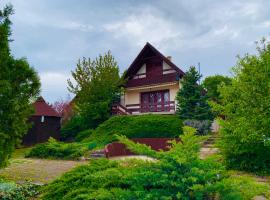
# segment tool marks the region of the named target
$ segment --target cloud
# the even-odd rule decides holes
[[[62,73],[58,72],[51,71],[47,72],[44,72],[39,74],[41,82],[42,88],[41,95],[45,97],[46,97],[46,101],[52,102],[51,103],[57,99],[61,98],[65,99],[66,98],[68,93],[67,86],[67,79],[70,79],[71,77],[69,73],[65,73],[65,72]]]
[[[77,60],[82,57],[94,58],[101,53],[111,50],[118,62],[121,71],[127,68],[146,42],[150,42],[165,55],[171,55],[175,64],[186,70],[191,65],[196,65],[201,62],[201,70],[204,76],[215,74],[227,74],[229,70],[236,62],[235,55],[255,52],[255,46],[254,42],[269,34],[270,23],[269,0],[229,0],[225,1],[207,0],[202,1],[196,0],[172,0],[168,1],[160,0],[144,0],[128,1],[122,0],[105,2],[97,0],[90,1],[82,0],[78,3],[74,0],[45,0],[11,0],[16,13],[12,17],[13,24],[12,29],[13,33],[12,37],[11,50],[15,57],[27,57],[29,62],[40,74],[42,82],[42,93],[46,99],[53,101],[66,94],[66,81],[69,76],[69,72],[75,68]],[[0,0],[1,7],[10,0],[4,0]]]
[[[37,27],[37,26],[41,27],[44,26],[50,28],[55,28],[68,30],[75,31],[90,32],[94,30],[94,29],[93,25],[85,23],[78,21],[67,19],[56,18],[50,15],[45,16],[41,16],[34,12],[25,12],[27,13],[23,13],[24,18],[19,17],[19,16],[15,18],[20,22],[20,23],[31,26]]]
[[[144,10],[141,10],[141,12],[136,14],[132,14],[125,19],[117,21],[104,25],[104,29],[109,32],[113,33],[114,37],[118,39],[122,39],[127,40],[138,46],[142,46],[148,41],[149,41],[155,44],[161,44],[166,42],[166,41],[176,37],[181,34],[179,30],[175,30],[174,25],[165,19],[158,16],[153,15],[148,9]]]

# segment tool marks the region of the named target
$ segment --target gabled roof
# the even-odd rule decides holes
[[[34,115],[32,116],[48,116],[61,117],[52,107],[47,104],[43,98],[44,97],[39,97],[35,103],[33,104],[35,111]]]
[[[164,61],[170,66],[182,77],[185,73],[173,63],[165,56],[160,52],[153,46],[148,42],[146,44],[140,52],[132,63],[129,67],[126,73],[126,76],[129,76],[136,72],[141,67],[140,64],[141,60],[146,56],[146,54],[150,52],[156,54],[154,55],[160,56],[163,60]]]

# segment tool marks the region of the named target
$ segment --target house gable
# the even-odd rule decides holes
[[[174,64],[166,57],[162,54],[149,43],[147,43],[135,59],[128,69],[126,74],[127,82],[126,87],[133,87],[147,85],[157,84],[161,83],[174,82],[178,80],[184,75],[184,72],[180,69]]]

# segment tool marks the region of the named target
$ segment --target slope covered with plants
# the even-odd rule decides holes
[[[97,127],[94,131],[92,130],[84,131],[84,137],[88,138],[83,141],[97,141],[95,142],[106,144],[116,139],[114,137],[115,134],[124,135],[129,138],[157,138],[161,137],[166,138],[173,138],[178,136],[180,131],[182,134],[182,120],[176,116],[170,115],[140,115],[138,116],[115,116],[106,121]],[[86,137],[88,132],[90,137]]]

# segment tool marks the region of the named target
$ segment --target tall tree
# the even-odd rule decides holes
[[[10,29],[11,23],[9,16],[14,13],[11,5],[7,5],[3,10],[0,10],[0,81],[0,150],[0,167],[5,165],[15,146],[20,140],[22,136],[26,133],[29,126],[27,123],[27,119],[33,110],[31,103],[37,96],[39,93],[40,84],[39,79],[34,69],[30,67],[26,59],[16,59],[10,54],[9,41],[9,36],[12,34]]]
[[[111,114],[111,108],[112,104],[120,98],[121,86],[122,81],[119,75],[119,68],[114,58],[110,52],[108,52],[103,55],[101,55],[94,60],[83,58],[83,60],[78,62],[76,69],[72,72],[72,76],[76,83],[75,84],[70,80],[68,80],[69,90],[76,95],[75,102],[75,108],[77,108],[77,112],[82,120],[82,124],[83,128],[95,128],[101,123],[109,118]]]
[[[177,111],[180,116],[180,118],[185,119],[205,120],[212,119],[212,116],[210,107],[207,102],[207,96],[201,85],[198,84],[198,82],[201,77],[201,76],[198,72],[195,67],[190,67],[190,68],[186,73],[181,81],[180,80],[181,87],[177,94],[176,101],[177,99]]]
[[[221,93],[222,101],[221,105],[217,104],[216,106],[226,118],[225,120],[221,120],[221,141],[222,146],[221,150],[225,157],[226,162],[230,167],[253,171],[270,171],[270,44],[263,42],[262,47],[258,47],[258,55],[247,55],[243,58],[239,58],[238,62],[233,69],[234,75],[231,85],[223,86],[220,91]]]
[[[205,78],[202,84],[202,86],[206,89],[208,97],[211,98],[209,99],[216,102],[220,102],[220,95],[219,88],[222,84],[227,85],[231,84],[231,78],[227,76],[217,75],[213,75],[215,76],[209,76]]]

